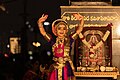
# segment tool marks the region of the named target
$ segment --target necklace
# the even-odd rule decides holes
[[[58,38],[57,36],[56,40],[56,44],[57,43],[59,44],[64,43],[64,39],[66,38]]]
[[[56,39],[56,43],[54,44],[52,48],[53,52],[60,53],[62,53],[64,51],[63,48],[65,38],[59,38],[57,37]]]

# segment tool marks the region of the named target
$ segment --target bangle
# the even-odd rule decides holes
[[[79,34],[76,33],[72,35],[72,38],[77,38],[75,37]]]
[[[50,40],[51,39],[47,33],[46,32],[44,36],[49,42]]]

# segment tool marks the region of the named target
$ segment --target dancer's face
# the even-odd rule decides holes
[[[57,36],[60,38],[64,38],[67,32],[67,28],[64,24],[60,24],[57,28]]]

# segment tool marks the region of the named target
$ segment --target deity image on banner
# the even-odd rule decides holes
[[[111,38],[112,40],[111,35],[111,28],[110,26],[112,25],[107,25],[109,26],[97,27],[84,27],[83,31],[79,34],[79,38],[77,39],[75,43],[76,47],[76,64],[78,72],[80,67],[81,68],[85,68],[85,70],[82,70],[80,69],[82,71],[99,71],[100,67],[103,66],[111,66],[112,64],[111,58],[112,58],[112,44],[111,40],[112,42]]]
[[[104,46],[105,47],[103,43],[102,45],[101,45],[96,49],[89,48],[85,45],[83,45],[83,54],[84,52],[83,56],[82,65],[86,66],[95,67],[98,65],[102,65],[105,66],[105,52],[104,52],[105,50]],[[84,35],[86,37],[86,41],[92,46],[96,46],[97,43],[99,43],[103,35],[103,33],[101,31],[97,30],[89,30],[85,32]]]

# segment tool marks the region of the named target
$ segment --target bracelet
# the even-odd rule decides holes
[[[47,33],[43,36],[49,41],[51,39],[47,34]]]
[[[78,34],[76,33],[72,35],[72,38],[76,39]]]

